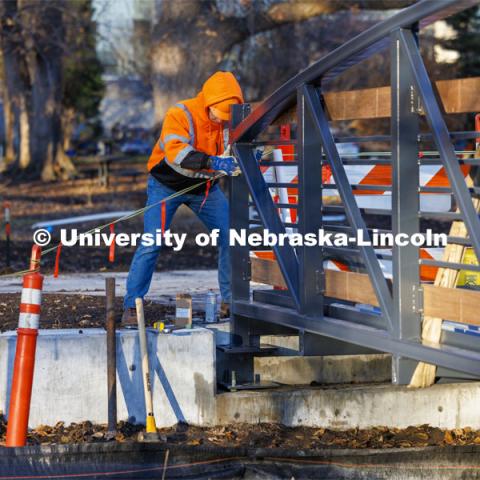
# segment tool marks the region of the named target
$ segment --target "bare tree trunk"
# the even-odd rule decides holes
[[[61,176],[69,175],[76,170],[69,158],[64,154],[62,128],[63,61],[65,33],[63,18],[66,0],[50,0],[46,3],[35,0],[10,0],[0,2],[0,38],[4,62],[6,91],[18,120],[19,130],[19,142],[18,165],[21,172],[48,180]]]
[[[62,112],[63,47],[65,36],[65,31],[63,22],[64,0],[51,0],[45,3],[34,0],[21,0],[24,8],[24,32],[25,42],[28,48],[27,63],[32,84],[31,116],[32,120],[30,132],[31,164],[30,169],[35,175],[39,174],[44,181],[53,180],[59,176],[68,175],[75,170],[70,160],[63,152],[63,141],[61,116]],[[30,32],[36,32],[33,37]]]
[[[20,26],[18,18],[19,14],[17,0],[0,2],[0,36],[4,68],[5,90],[11,107],[10,111],[17,117],[19,126],[19,143],[18,162],[20,169],[25,170],[30,163],[30,144],[29,133],[30,129],[29,105],[29,85]],[[13,148],[13,126],[15,122],[14,117],[5,121],[6,126],[11,119],[9,135],[12,135],[11,148]],[[8,152],[14,159],[15,153]]]
[[[62,114],[62,121],[63,143],[63,149],[66,153],[71,147],[71,138],[73,134],[75,122],[75,110],[72,108],[64,108]]]
[[[29,114],[26,96],[22,95],[19,99],[18,113],[19,133],[19,145],[18,164],[21,171],[26,171],[29,167],[31,163],[30,140],[30,116]]]
[[[5,135],[5,161],[3,167],[5,169],[7,168],[15,162],[14,132],[15,121],[15,117],[12,103],[9,96],[8,90],[4,83],[3,94],[4,125]]]
[[[76,171],[75,167],[66,153],[71,148],[71,137],[73,133],[75,118],[75,109],[63,107],[61,115],[61,130],[62,134],[61,143],[57,148],[56,164],[58,168],[60,176],[65,179],[71,178]]]
[[[33,121],[30,133],[31,143],[32,169],[36,174],[40,173],[42,180],[51,180],[55,179],[55,168],[56,149],[60,140],[57,123],[59,114],[57,105],[54,97],[57,80],[52,70],[52,66],[47,63],[54,60],[43,58],[40,52],[35,52],[30,55],[28,60],[32,81],[32,115]]]
[[[76,173],[76,169],[70,158],[66,153],[64,147],[64,141],[60,141],[56,148],[55,169],[57,176],[65,180],[73,178],[74,174]]]

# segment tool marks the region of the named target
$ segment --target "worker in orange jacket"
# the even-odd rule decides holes
[[[205,182],[221,172],[231,175],[238,171],[238,165],[232,156],[221,156],[228,145],[228,135],[227,122],[229,118],[231,105],[243,103],[243,96],[240,86],[232,73],[218,71],[205,82],[201,91],[196,97],[179,102],[167,111],[159,140],[154,147],[148,163],[147,205],[158,204],[161,200],[189,187],[193,189],[166,202],[163,213],[161,205],[147,210],[144,215],[144,232],[155,236],[163,228],[167,230],[178,207],[183,204],[189,206],[210,230],[219,228],[219,247],[218,278],[222,299],[221,316],[228,316],[231,296],[230,287],[230,264],[228,243],[229,217],[228,203],[223,193],[215,181]],[[141,244],[136,251],[129,270],[122,322],[125,326],[136,325],[135,298],[143,298],[148,292],[160,249],[160,245],[148,246]]]

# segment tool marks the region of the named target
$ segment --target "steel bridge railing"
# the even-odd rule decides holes
[[[458,158],[452,142],[478,138],[478,131],[449,132],[418,49],[418,32],[424,26],[469,7],[480,4],[480,0],[425,0],[407,8],[341,46],[284,84],[252,112],[249,105],[238,105],[232,110],[231,129],[232,146],[244,174],[230,182],[231,229],[250,231],[261,226],[276,234],[294,230],[304,235],[322,230],[336,232],[362,231],[364,238],[370,238],[372,231],[369,215],[390,217],[390,232],[412,235],[421,231],[421,220],[430,219],[448,221],[463,220],[468,232],[466,239],[450,235],[449,240],[472,246],[476,256],[480,259],[480,221],[471,198],[480,192],[479,185],[467,186],[463,168],[480,165],[480,158]],[[372,246],[351,244],[344,247],[294,247],[288,244],[274,246],[273,251],[287,290],[250,293],[250,250],[248,246],[232,246],[232,329],[234,341],[245,346],[258,346],[260,335],[297,332],[304,338],[312,334],[316,340],[314,351],[320,354],[328,341],[337,341],[339,346],[357,346],[359,351],[387,351],[394,355],[394,381],[406,384],[417,361],[432,363],[450,370],[480,377],[480,347],[456,339],[448,345],[449,333],[441,346],[428,346],[421,343],[421,326],[423,315],[423,288],[419,270],[428,267],[442,267],[459,270],[466,268],[464,263],[421,258],[419,248],[410,244],[401,248],[395,246],[388,252],[380,251]],[[334,136],[324,105],[323,93],[326,84],[344,70],[388,46],[391,58],[391,135],[351,136]],[[379,307],[374,313],[358,311],[351,302],[325,297],[325,262],[333,259],[343,261],[354,270],[367,273]],[[295,104],[297,105],[297,138],[264,139],[259,137],[276,118]],[[381,184],[352,182],[347,173],[346,166],[381,165],[391,168],[391,182]],[[421,168],[442,167],[448,176],[449,186],[425,186],[420,183]],[[434,211],[423,207],[422,201],[430,195],[441,195],[449,202],[454,198],[458,211]],[[256,157],[255,149],[268,146],[295,148],[281,161]],[[264,168],[294,169],[299,182],[264,179]],[[389,193],[390,208],[363,207],[360,201],[362,194],[372,195]],[[297,203],[273,202],[271,188],[296,192]],[[344,153],[339,146],[352,142],[364,145],[366,152]],[[340,196],[341,203],[336,205],[324,204],[322,196],[333,191]],[[390,148],[382,152],[368,152],[368,143],[388,144]],[[425,115],[430,131],[420,133],[419,114]],[[331,170],[331,184],[321,179],[325,166]],[[391,261],[392,275],[386,277],[383,261]],[[295,211],[296,222],[281,213]],[[341,216],[341,221],[332,220],[331,215]],[[253,208],[258,218],[249,218]],[[480,271],[476,265],[469,270]]]

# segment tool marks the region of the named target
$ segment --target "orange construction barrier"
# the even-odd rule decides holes
[[[475,131],[476,131],[480,132],[480,113],[479,113],[475,115]],[[480,147],[480,137],[477,137],[476,140],[476,149],[479,149]]]
[[[109,228],[112,235],[112,242],[109,248],[109,262],[112,263],[115,261],[115,227],[113,223],[111,223]]]
[[[54,272],[53,274],[54,278],[58,278],[59,274],[59,265],[61,253],[63,245],[62,243],[59,243],[57,249],[55,260],[54,268]]]
[[[30,266],[30,272],[24,276],[21,300],[15,359],[8,418],[6,442],[7,447],[25,446],[27,437],[28,423],[34,370],[36,346],[40,316],[43,276],[39,273],[41,254],[41,247],[33,245]]]

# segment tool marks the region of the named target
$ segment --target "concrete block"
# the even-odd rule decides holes
[[[267,422],[278,423],[290,426],[305,426],[336,429],[367,428],[374,426],[383,426],[403,428],[413,425],[427,424],[442,428],[460,428],[469,426],[475,429],[480,429],[480,419],[477,406],[480,400],[480,382],[435,385],[424,389],[410,389],[389,384],[379,385],[346,386],[325,388],[297,388],[287,387],[275,390],[243,391],[225,393],[217,396],[217,424],[222,425],[234,423],[254,423]]]
[[[216,394],[215,361],[215,333],[208,329],[196,328],[191,330],[180,330],[166,336],[148,328],[148,341],[155,411],[158,427],[169,426],[181,421],[200,426],[222,425],[239,422],[251,423],[270,422],[293,426],[300,425],[340,429],[367,428],[374,426],[404,427],[426,423],[443,428],[480,427],[477,405],[480,399],[480,383],[443,384],[424,389],[410,389],[389,384],[338,385],[329,387],[283,387],[271,390],[243,391]],[[103,329],[41,331],[38,339],[36,368],[33,389],[30,425],[78,422],[88,420],[99,423],[107,423],[106,335]],[[311,358],[277,357],[258,360],[266,378],[302,383],[312,378],[322,383],[367,380],[373,369],[387,377],[389,358],[381,355],[372,356],[315,358],[314,364]],[[137,331],[121,330],[117,334],[118,419],[144,424],[145,411]],[[0,333],[0,409],[7,413],[16,341],[16,332]]]
[[[81,330],[42,330],[38,336],[36,363],[32,396],[30,423],[32,427],[42,424],[54,424],[58,421],[73,422],[88,420],[100,423],[107,423],[106,332],[102,329],[85,329]],[[147,334],[155,413],[158,427],[169,426],[183,420],[191,424],[209,424],[215,417],[215,344],[212,332],[200,328],[189,330],[180,330],[167,335],[148,329]],[[118,419],[141,423],[145,423],[145,408],[141,373],[138,334],[133,330],[122,330],[117,333],[117,395]],[[16,342],[16,332],[6,332],[0,335],[0,409],[7,413]]]
[[[288,385],[308,385],[313,382],[321,384],[388,382],[391,378],[391,355],[377,354],[375,355],[361,355],[294,357],[256,357],[254,365],[255,373],[260,375],[261,381],[272,381]]]
[[[298,335],[294,336],[272,335],[262,336],[260,338],[261,343],[298,351],[300,347],[299,344],[299,339]]]

